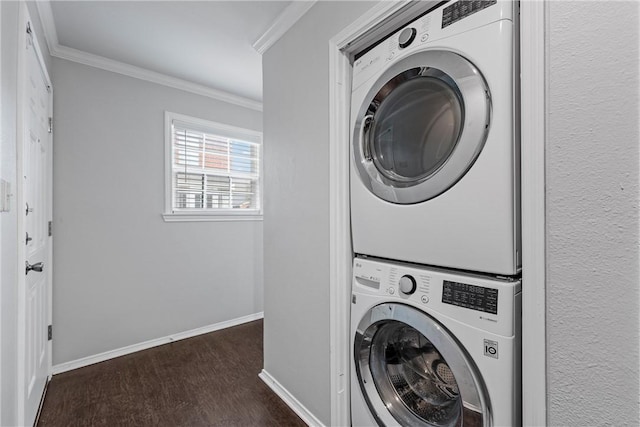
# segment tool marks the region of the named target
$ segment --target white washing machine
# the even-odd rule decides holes
[[[517,23],[518,1],[451,1],[423,16],[389,37],[355,60],[353,68],[351,115],[351,212],[353,247],[355,253],[436,266],[504,275],[516,275],[520,269],[519,123],[519,103]]]
[[[521,284],[519,280],[490,278],[368,258],[355,258],[351,314],[351,405],[353,426],[457,426],[521,426],[521,322]]]

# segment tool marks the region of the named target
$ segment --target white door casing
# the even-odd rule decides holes
[[[544,116],[545,104],[545,48],[546,2],[520,1],[521,84],[522,88],[521,117],[528,117],[522,123],[521,157],[529,160],[522,164],[521,177],[522,217],[522,246],[527,248],[522,258],[523,280],[527,287],[522,297],[523,313],[522,323],[523,345],[522,367],[523,425],[545,425],[547,416],[546,387],[546,358],[538,355],[546,355],[546,332],[545,223],[544,148],[545,126]],[[390,27],[399,22],[408,22],[418,15],[412,11],[426,10],[439,2],[416,2],[409,0],[402,0],[395,2],[381,1],[368,12],[329,41],[329,81],[330,101],[329,116],[330,138],[329,144],[330,160],[330,243],[331,359],[331,425],[348,425],[350,413],[348,369],[351,352],[348,343],[350,292],[351,271],[352,254],[350,240],[349,213],[349,129],[350,87],[351,68],[349,57],[359,49],[378,38]]]
[[[51,84],[34,32],[34,28],[24,2],[20,10],[20,24],[18,70],[17,175],[18,247],[23,248],[18,257],[19,286],[18,295],[18,425],[33,425],[51,369],[51,346],[48,336],[48,326],[51,322],[51,239],[48,225],[52,215],[52,144],[50,119],[52,106]]]

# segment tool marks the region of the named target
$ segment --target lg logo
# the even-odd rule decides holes
[[[485,356],[494,358],[498,359],[498,342],[490,340],[484,339],[484,354]]]

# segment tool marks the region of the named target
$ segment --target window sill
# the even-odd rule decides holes
[[[215,214],[189,213],[169,213],[161,214],[165,222],[210,222],[233,221],[262,221],[264,217],[260,214],[223,214],[225,213]]]

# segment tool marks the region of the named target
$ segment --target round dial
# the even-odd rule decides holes
[[[403,29],[398,38],[400,48],[405,48],[409,46],[413,41],[415,38],[417,32],[415,28],[411,27],[410,27]]]
[[[414,293],[416,289],[416,280],[410,275],[405,275],[400,278],[399,285],[400,291],[406,295],[410,295]]]

